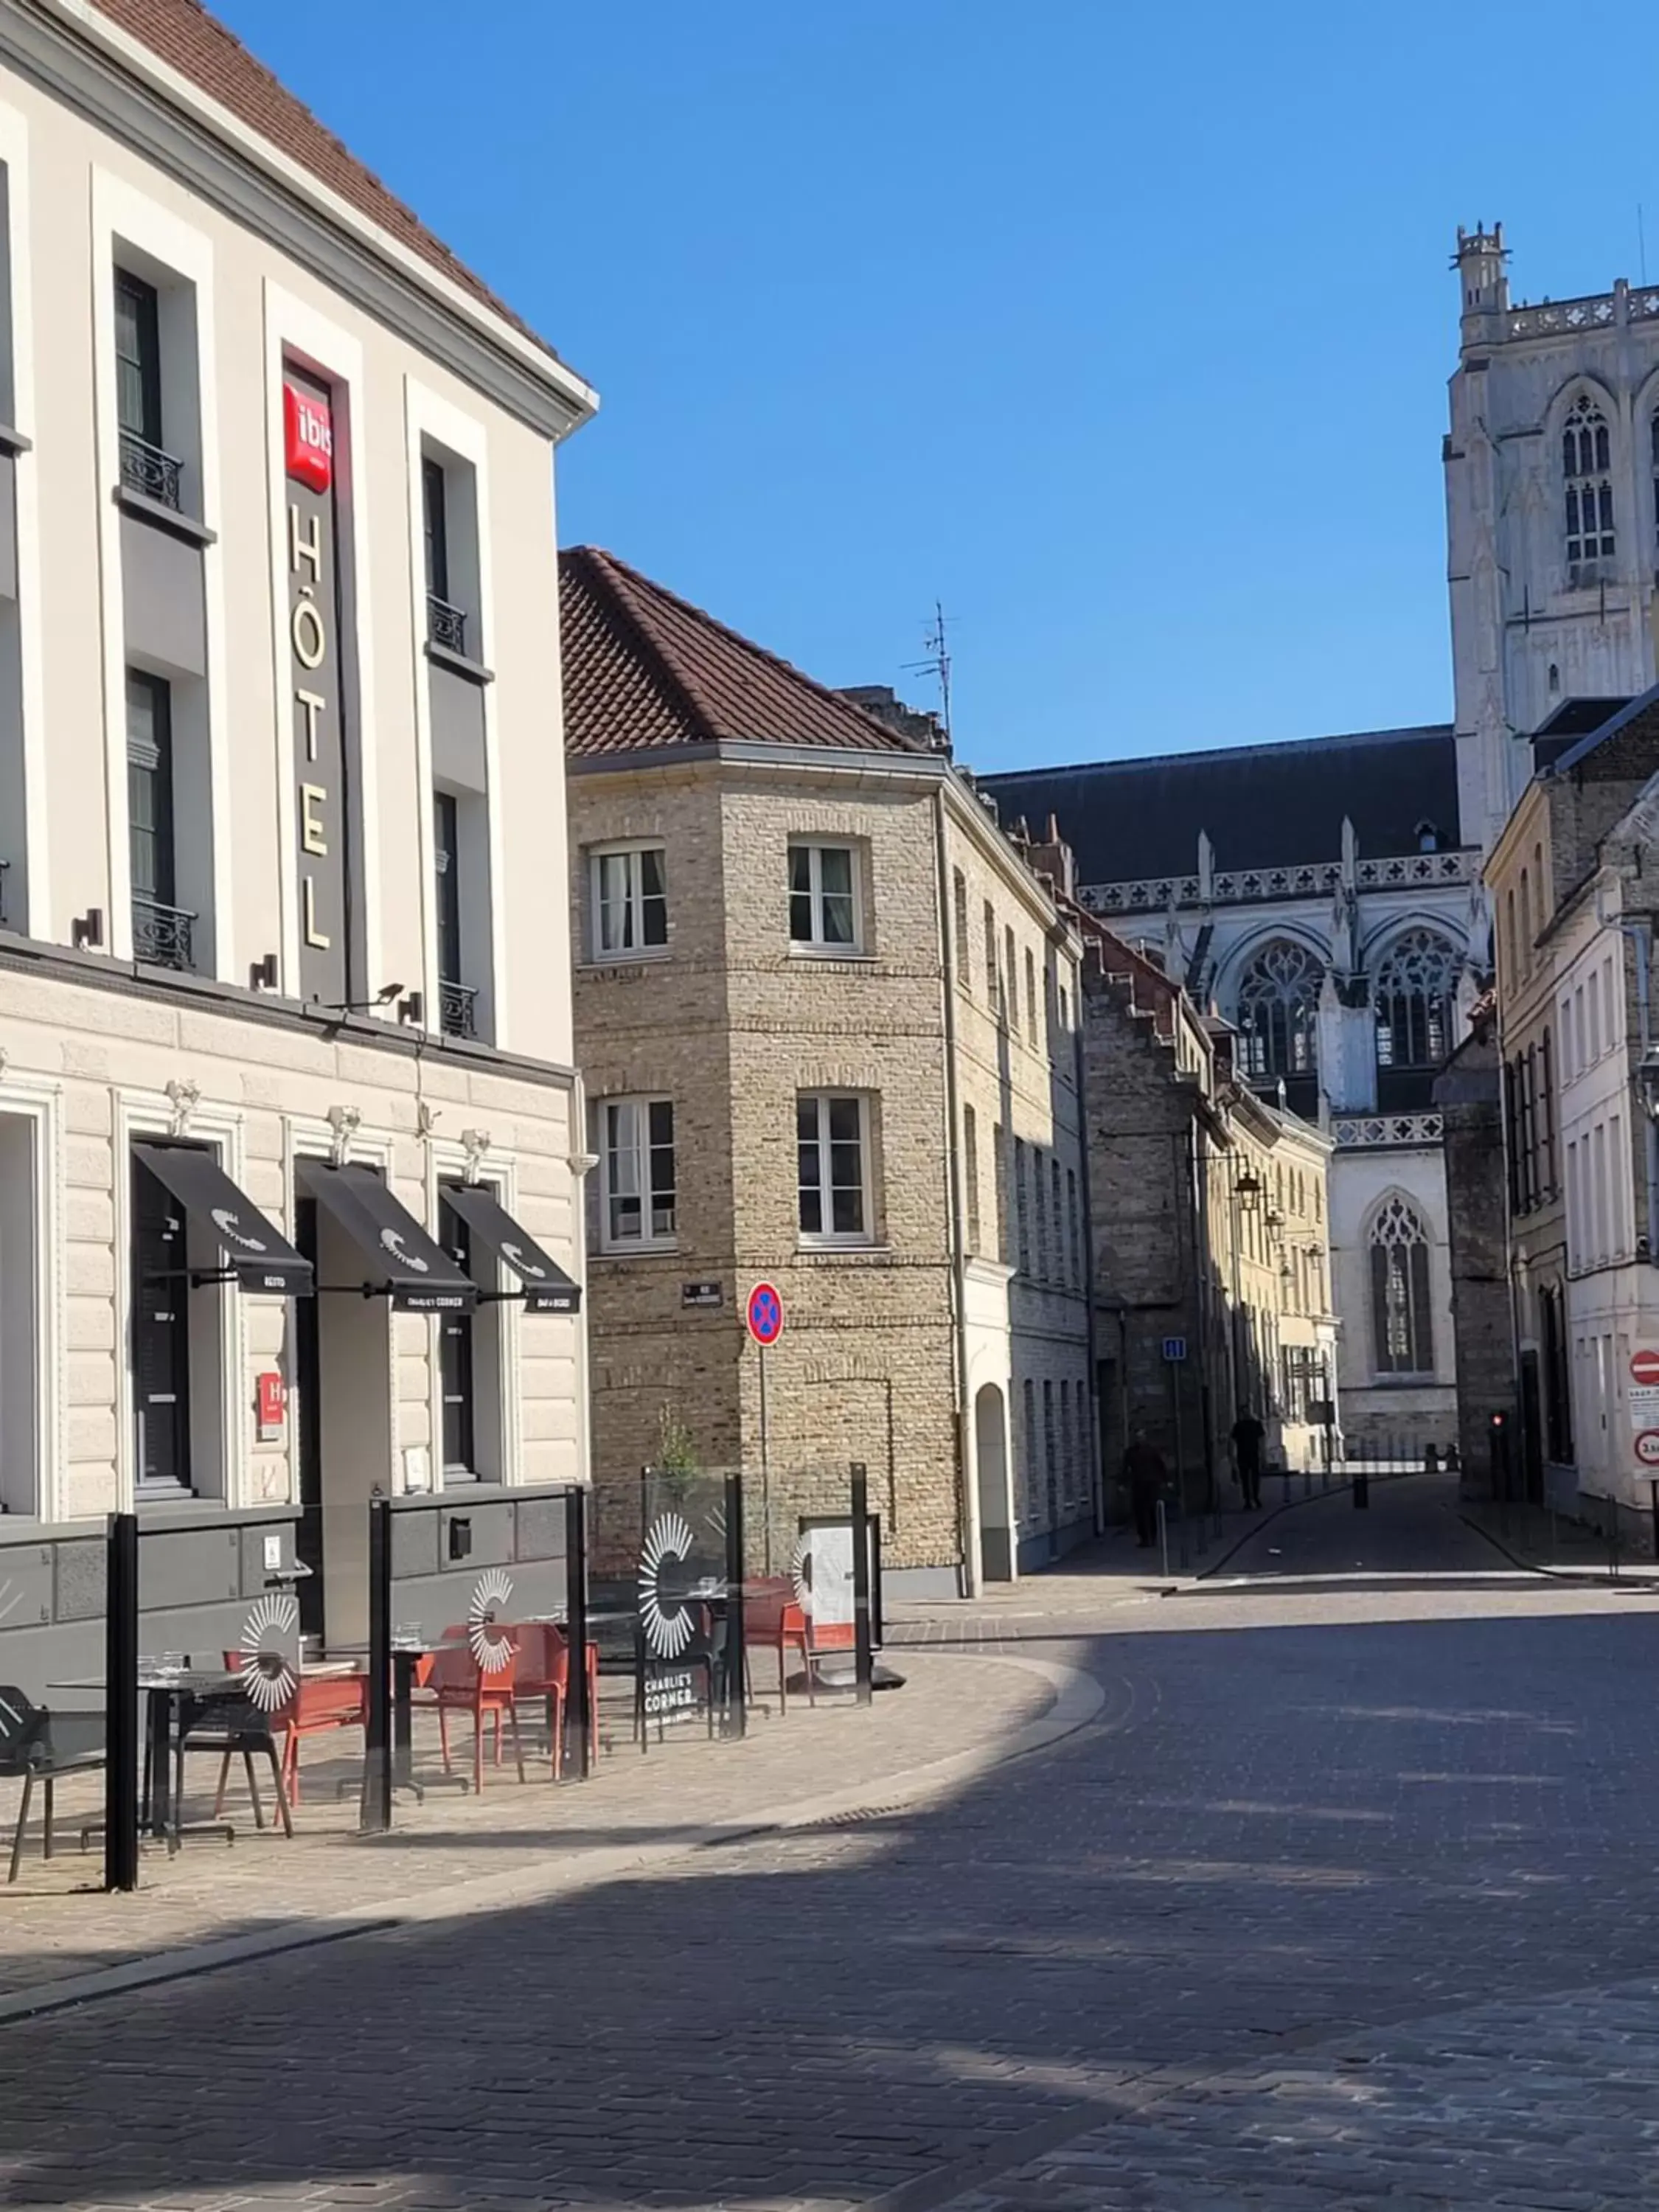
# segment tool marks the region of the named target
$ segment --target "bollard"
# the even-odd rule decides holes
[[[1356,1472],[1352,1486],[1352,1503],[1356,1510],[1370,1510],[1370,1471],[1362,1465]]]
[[[1162,1565],[1162,1576],[1167,1580],[1170,1574],[1167,1508],[1165,1500],[1160,1496],[1157,1501],[1157,1520]]]
[[[1189,1571],[1190,1562],[1188,1522],[1184,1492],[1179,1501],[1179,1567],[1183,1573]]]

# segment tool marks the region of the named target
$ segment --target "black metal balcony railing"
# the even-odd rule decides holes
[[[122,486],[175,512],[182,512],[181,487],[182,461],[127,429],[120,433],[120,468]]]
[[[427,600],[429,643],[462,657],[466,653],[465,636],[467,618],[466,611],[429,592]]]
[[[132,918],[134,959],[179,970],[193,969],[192,929],[197,915],[134,894]]]
[[[441,1026],[443,1034],[460,1038],[471,1038],[477,1036],[476,1016],[477,988],[448,980],[441,980],[439,988]]]

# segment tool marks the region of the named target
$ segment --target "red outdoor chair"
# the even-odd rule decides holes
[[[565,1711],[569,1691],[569,1647],[567,1634],[555,1623],[536,1623],[517,1629],[518,1662],[514,1681],[515,1698],[543,1699],[548,1708],[552,1775],[555,1782],[562,1778]],[[599,1648],[591,1638],[586,1648],[589,1714],[598,1718]]]
[[[355,1727],[367,1730],[368,1682],[365,1675],[353,1673],[301,1674],[292,1694],[266,1716],[271,1732],[283,1735],[279,1780],[289,1808],[300,1802],[299,1749],[301,1738]],[[222,1760],[215,1806],[216,1820],[221,1813],[233,1751],[228,1747]],[[241,1652],[228,1650],[222,1655],[228,1672],[241,1672],[245,1663]]]
[[[418,1705],[437,1711],[445,1773],[453,1772],[447,1719],[452,1711],[469,1714],[474,1727],[474,1791],[482,1791],[483,1777],[483,1742],[486,1721],[494,1718],[495,1765],[501,1764],[503,1720],[511,1731],[520,1782],[526,1780],[516,1715],[519,1629],[497,1630],[494,1641],[505,1644],[501,1665],[486,1673],[475,1657],[466,1629],[458,1626],[446,1630],[444,1647],[436,1652]]]
[[[745,1584],[743,1607],[745,1672],[750,1695],[753,1695],[750,1654],[762,1648],[776,1652],[781,1716],[787,1713],[787,1675],[790,1652],[799,1650],[806,1683],[809,1705],[817,1703],[807,1615],[796,1597],[791,1577],[773,1576]]]

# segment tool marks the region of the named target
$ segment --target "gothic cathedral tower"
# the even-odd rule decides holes
[[[1502,225],[1460,233],[1455,262],[1462,291],[1460,362],[1450,382],[1450,431],[1443,443],[1462,840],[1489,848],[1534,769],[1528,738],[1569,698],[1626,699],[1653,684],[1656,673],[1656,581],[1659,577],[1659,289],[1618,280],[1609,294],[1537,305],[1510,304]]]

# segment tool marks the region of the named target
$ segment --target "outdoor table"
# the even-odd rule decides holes
[[[175,1827],[172,1819],[172,1759],[176,1717],[185,1726],[187,1705],[245,1687],[240,1675],[221,1668],[208,1669],[173,1667],[140,1657],[136,1685],[146,1699],[146,1766],[149,1777],[148,1801],[141,1813],[141,1824],[171,1851],[185,1835],[211,1834],[234,1840],[234,1826],[222,1822]],[[65,1691],[106,1692],[105,1678],[49,1683],[49,1688]],[[82,1842],[101,1829],[99,1823],[82,1830]]]

